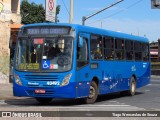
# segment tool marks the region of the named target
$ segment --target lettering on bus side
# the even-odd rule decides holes
[[[136,66],[134,64],[131,68],[131,71],[136,71]]]

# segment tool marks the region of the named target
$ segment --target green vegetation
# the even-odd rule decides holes
[[[21,18],[22,16],[21,21],[21,23],[24,24],[39,23],[46,22],[45,17],[45,9],[42,4],[39,5],[33,2],[34,3],[29,3],[28,0],[22,0],[20,8],[21,10]],[[60,5],[58,5],[56,9],[56,22],[59,22],[58,17],[58,15],[60,11]]]

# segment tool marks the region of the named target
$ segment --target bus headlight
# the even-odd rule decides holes
[[[21,87],[22,85],[22,83],[18,75],[16,73],[14,76],[16,84],[20,85]]]
[[[69,74],[67,75],[66,75],[61,84],[61,86],[65,86],[69,84],[70,79],[72,75],[73,74]]]

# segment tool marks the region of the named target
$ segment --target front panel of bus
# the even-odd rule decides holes
[[[74,64],[73,60],[74,46],[74,31],[71,27],[55,26],[29,26],[23,28],[19,34],[15,53],[14,66],[14,83],[13,90],[14,96],[27,96],[34,97],[65,98],[75,98],[76,96],[74,77]]]

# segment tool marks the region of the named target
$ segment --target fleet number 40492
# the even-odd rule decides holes
[[[45,84],[49,85],[53,85],[57,86],[61,84],[60,83],[59,81],[49,81]]]

